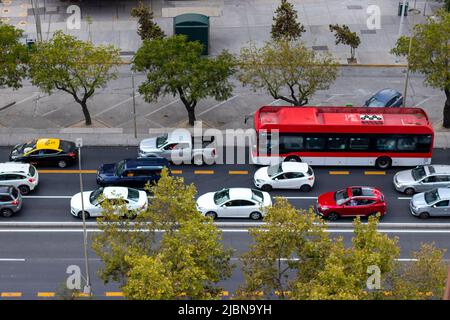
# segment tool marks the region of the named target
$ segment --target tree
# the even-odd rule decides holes
[[[444,3],[444,7],[443,8],[449,12],[450,12],[450,0],[439,0],[437,1],[442,2]]]
[[[90,42],[81,41],[70,35],[57,31],[49,42],[40,42],[36,44],[35,51],[31,56],[29,64],[31,81],[43,91],[50,94],[56,89],[69,93],[81,107],[85,118],[86,125],[91,125],[92,121],[87,105],[87,100],[94,94],[96,89],[105,85],[109,80],[117,78],[117,66],[121,63],[119,51],[112,46],[95,46]]]
[[[196,192],[194,185],[185,186],[183,179],[170,176],[167,170],[163,170],[157,185],[145,187],[154,195],[146,211],[129,213],[124,203],[111,204],[106,200],[102,202],[103,218],[98,219],[100,232],[94,236],[93,248],[104,264],[99,273],[104,283],[110,280],[119,281],[126,297],[130,299],[177,299],[183,297],[198,299],[214,299],[219,297],[223,289],[217,284],[231,275],[232,267],[230,263],[231,251],[224,248],[221,242],[221,234],[210,219],[202,216],[196,209],[195,196]],[[164,232],[160,240],[155,235],[160,231]],[[136,217],[131,221],[120,217]]]
[[[262,297],[258,292],[263,292],[264,297],[268,298],[276,294],[281,298],[287,298],[294,282],[296,270],[304,276],[308,276],[311,272],[320,262],[324,252],[329,248],[331,243],[326,235],[323,222],[311,212],[302,212],[293,207],[285,198],[277,198],[274,206],[268,209],[267,214],[264,218],[265,226],[252,229],[249,232],[254,242],[241,258],[244,283],[237,292],[237,297],[245,299]],[[318,259],[310,259],[314,256]]]
[[[392,298],[397,299],[407,300],[439,299],[442,297],[445,286],[447,275],[447,266],[444,260],[445,249],[440,249],[435,247],[434,243],[430,244],[422,244],[418,251],[413,252],[412,256],[414,260],[404,267],[399,264],[395,273],[391,280],[393,289]]]
[[[325,90],[334,82],[337,76],[338,67],[334,60],[328,53],[320,55],[309,49],[302,42],[276,41],[267,42],[262,48],[257,48],[253,45],[241,49],[239,66],[240,66],[239,78],[243,85],[250,85],[255,91],[258,89],[264,89],[275,99],[280,99],[296,106],[302,106],[308,103],[310,97],[318,90]],[[286,90],[289,94],[283,94]]]
[[[27,49],[25,45],[20,43],[20,40],[23,34],[23,30],[17,29],[14,26],[3,24],[0,19],[0,88],[5,86],[17,89],[22,86],[21,82],[27,73],[27,69],[26,65],[28,58]]]
[[[306,31],[303,25],[297,21],[297,13],[292,4],[286,0],[282,0],[279,6],[275,12],[276,16],[273,18],[273,22],[271,32],[271,36],[273,40],[286,40],[290,41],[299,39],[302,33]]]
[[[195,108],[199,100],[209,97],[213,97],[219,101],[224,101],[231,96],[233,86],[229,80],[230,76],[235,73],[235,64],[233,56],[226,51],[214,58],[201,57],[202,45],[198,42],[189,42],[183,34],[167,38],[144,42],[135,55],[133,63],[133,69],[139,71],[145,71],[148,77],[139,87],[139,91],[144,97],[145,101],[150,102],[168,94],[180,97],[188,113],[189,124],[194,125],[195,119]]]
[[[443,90],[446,96],[446,100],[443,111],[443,128],[450,128],[450,70],[449,66],[450,60],[450,12],[441,9],[436,14],[436,19],[428,18],[427,24],[419,24],[414,27],[411,42],[411,50],[409,50],[410,38],[404,35],[398,39],[396,45],[390,52],[398,56],[406,56],[408,60],[411,72],[419,72],[425,75],[424,83],[429,86]]]
[[[355,53],[356,49],[360,44],[361,41],[359,37],[356,32],[352,32],[347,25],[343,25],[341,26],[337,24],[333,25],[330,24],[329,27],[330,31],[335,33],[335,39],[336,37],[335,44],[337,45],[341,43],[350,46],[350,50],[351,56],[350,60],[355,62]]]
[[[139,27],[137,31],[142,40],[146,40],[160,39],[165,37],[165,33],[162,30],[153,20],[153,13],[150,8],[146,7],[141,0],[139,7],[132,8],[131,12],[131,16],[138,19]]]

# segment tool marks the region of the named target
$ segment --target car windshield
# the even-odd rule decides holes
[[[230,199],[229,194],[229,189],[225,189],[220,191],[219,191],[214,194],[214,201],[216,205],[219,205]]]
[[[139,191],[135,189],[129,188],[128,189],[128,199],[133,201],[136,202],[139,200]]]
[[[282,172],[282,163],[281,163],[271,166],[268,167],[267,172],[269,177],[272,177],[277,174]]]
[[[252,199],[260,203],[263,203],[264,197],[262,192],[261,191],[252,189]]]
[[[167,142],[168,138],[168,134],[164,134],[164,135],[157,137],[156,142],[157,147],[159,148],[165,144]]]
[[[414,179],[416,181],[420,180],[426,176],[425,168],[423,166],[417,167],[411,170],[413,171],[411,172]]]
[[[103,193],[103,188],[101,187],[91,192],[89,199],[92,205],[98,205],[100,198]]]
[[[122,173],[124,169],[125,165],[125,160],[121,160],[123,161],[118,162],[116,166],[116,170],[115,171],[117,176],[120,176]]]
[[[340,205],[344,203],[349,198],[348,193],[346,189],[345,189],[335,192],[334,196],[336,203],[336,204]]]
[[[372,107],[383,107],[385,106],[385,102],[379,100],[374,97],[372,98],[368,101],[368,102],[367,106]]]
[[[36,139],[31,141],[30,141],[21,145],[19,145],[15,151],[16,151],[19,153],[24,154],[34,149],[35,149],[37,140]]]
[[[30,165],[29,170],[29,175],[32,177],[34,177],[36,172],[36,168],[32,165]]]
[[[435,202],[439,200],[440,199],[439,194],[437,189],[433,189],[433,190],[428,191],[424,193],[425,200],[427,204],[430,204]]]

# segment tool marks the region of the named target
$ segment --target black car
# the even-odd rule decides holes
[[[100,166],[97,172],[97,184],[101,186],[126,186],[143,188],[147,182],[156,183],[159,179],[163,168],[167,168],[170,171],[168,159],[157,157],[147,158],[127,159],[114,163],[104,164]]]
[[[10,161],[29,163],[38,166],[56,166],[63,168],[76,162],[78,158],[78,152],[75,143],[73,142],[57,139],[49,138],[51,139],[36,139],[23,144],[19,144],[14,146],[9,157]]]
[[[396,90],[387,88],[379,91],[366,101],[364,105],[366,107],[401,107],[403,103],[403,97],[401,93]]]

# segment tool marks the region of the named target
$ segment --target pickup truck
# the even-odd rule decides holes
[[[187,131],[178,131],[176,130],[170,133],[164,134],[157,137],[145,139],[140,142],[138,156],[141,157],[163,157],[175,164],[179,164],[184,163],[188,164],[192,163],[196,165],[209,164],[214,164],[217,158],[216,147],[213,137],[194,137]]]

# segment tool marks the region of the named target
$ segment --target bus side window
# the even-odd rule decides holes
[[[353,137],[351,138],[350,139],[350,149],[355,151],[358,150],[368,150],[369,148],[369,138],[361,138]]]

